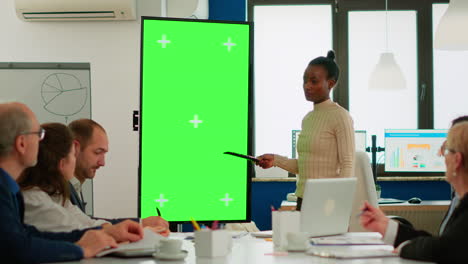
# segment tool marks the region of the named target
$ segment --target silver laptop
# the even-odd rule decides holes
[[[306,232],[313,236],[323,236],[341,234],[347,232],[350,218],[356,185],[356,178],[330,178],[325,179],[310,179],[306,181],[301,209],[300,224],[301,232]]]

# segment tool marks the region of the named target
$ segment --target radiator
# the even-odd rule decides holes
[[[394,215],[402,217],[411,222],[416,229],[420,230],[424,230],[438,236],[440,225],[448,209],[449,201],[433,201],[435,202],[428,201],[423,203],[419,205],[411,205],[407,204],[395,205],[396,204],[388,205],[381,205],[380,208],[384,211],[386,215]]]

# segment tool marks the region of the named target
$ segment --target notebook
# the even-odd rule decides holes
[[[330,178],[325,179],[310,179],[306,181],[303,197],[300,220],[300,228],[301,232],[307,232],[311,237],[341,234],[347,232],[350,218],[356,185],[356,178]]]
[[[156,247],[160,240],[165,238],[160,235],[155,233],[151,230],[145,227],[143,239],[139,241],[131,243],[124,243],[120,244],[118,248],[114,248],[105,250],[97,254],[96,257],[102,257],[106,255],[110,254],[122,257],[136,257],[151,256],[156,251]]]

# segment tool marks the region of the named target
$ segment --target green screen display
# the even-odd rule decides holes
[[[169,221],[186,222],[192,217],[199,221],[237,221],[250,220],[249,208],[250,178],[253,168],[246,160],[223,154],[226,150],[249,155],[251,149],[250,130],[251,103],[250,68],[250,23],[230,23],[213,21],[162,19],[143,17],[142,22],[141,57],[140,181],[139,213],[141,217],[156,215],[156,207],[160,209],[163,217]]]

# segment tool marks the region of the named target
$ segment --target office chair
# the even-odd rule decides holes
[[[362,205],[364,204],[364,201],[368,201],[373,207],[378,207],[378,200],[372,171],[370,161],[368,156],[365,152],[361,151],[357,151],[355,154],[354,167],[354,175],[357,179],[356,190],[353,203],[351,218],[350,216],[349,229],[348,227],[349,232],[367,232],[359,223],[359,219],[356,215],[360,213]]]

